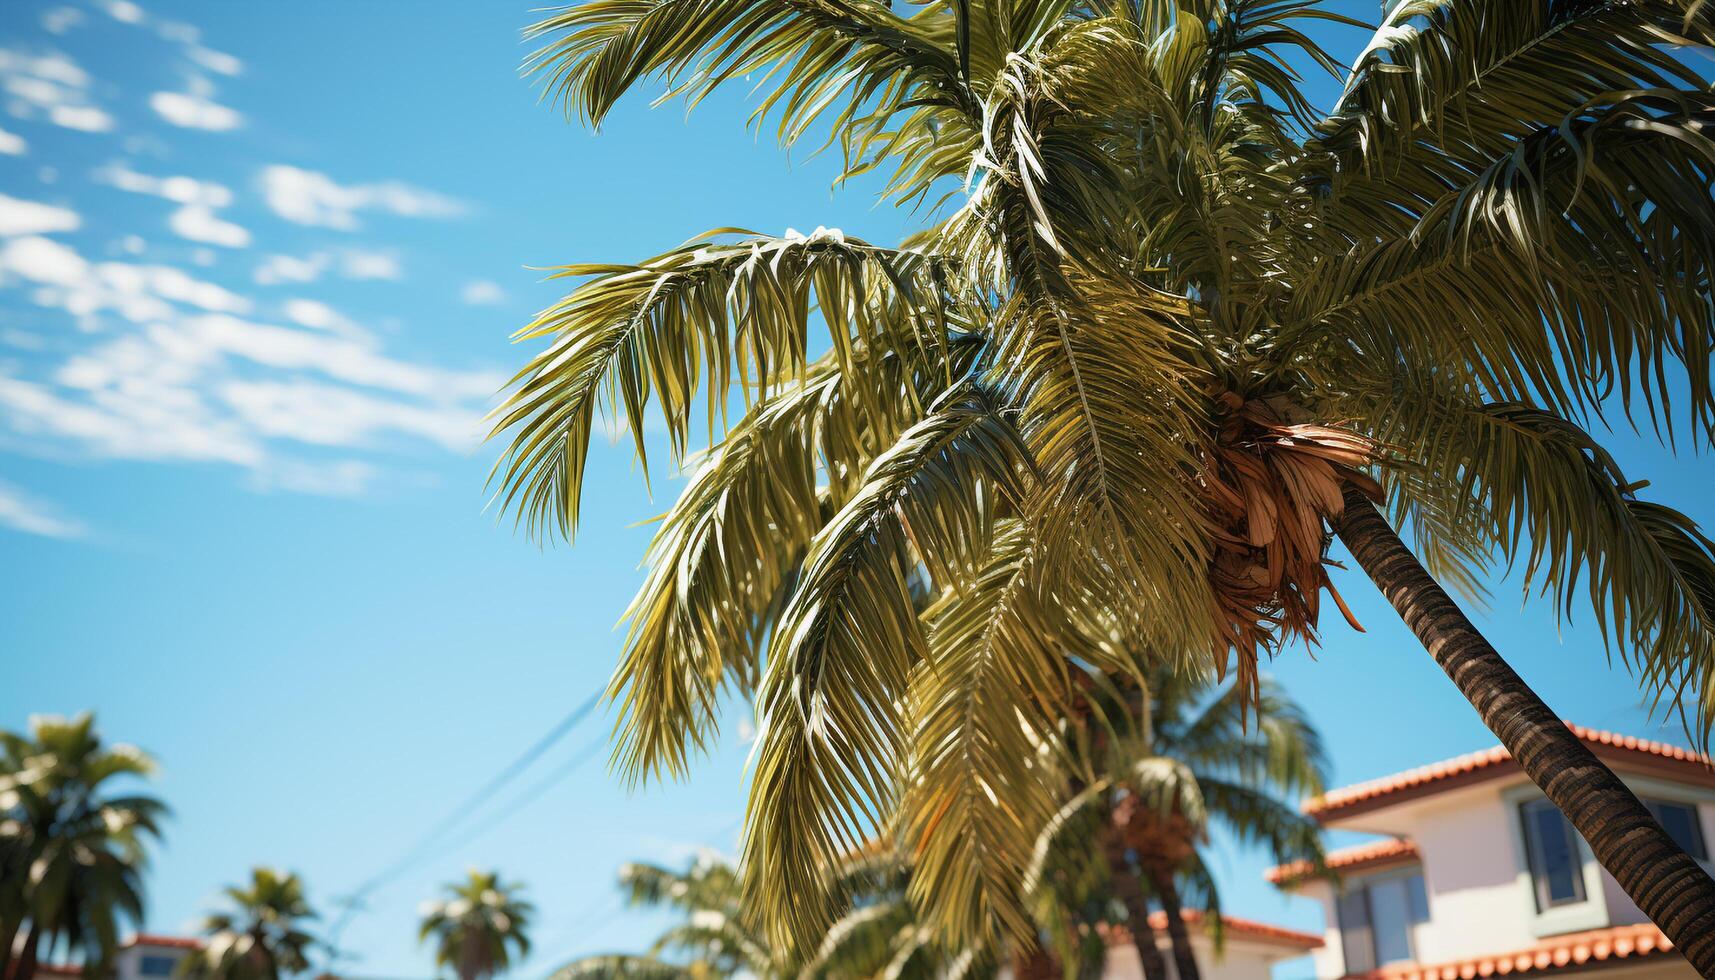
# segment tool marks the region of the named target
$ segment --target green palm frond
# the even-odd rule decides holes
[[[1644,485],[1631,481],[1602,447],[1577,425],[1542,409],[1513,403],[1483,403],[1443,387],[1427,389],[1420,384],[1413,415],[1400,414],[1395,401],[1389,435],[1418,465],[1399,470],[1394,483],[1406,518],[1428,512],[1436,525],[1479,526],[1491,531],[1489,542],[1510,562],[1520,563],[1525,580],[1553,591],[1562,615],[1572,616],[1580,590],[1586,594],[1600,628],[1662,705],[1688,705],[1694,731],[1706,738],[1712,723],[1711,677],[1715,675],[1715,546],[1685,514],[1637,495]]]
[[[776,945],[809,945],[828,924],[824,870],[863,845],[897,797],[896,779],[908,733],[902,703],[912,669],[926,652],[908,584],[920,560],[937,583],[969,578],[986,555],[992,510],[1022,495],[1029,454],[989,393],[969,387],[954,390],[869,467],[862,487],[817,535],[806,556],[798,587],[773,633],[766,671],[758,693],[760,722],[745,844],[746,894],[764,913]]]
[[[552,340],[515,379],[514,389],[493,414],[494,434],[511,431],[511,443],[494,470],[503,507],[514,510],[532,534],[553,529],[570,538],[576,529],[585,461],[599,406],[632,433],[637,456],[647,476],[646,431],[651,400],[657,403],[675,461],[682,460],[699,409],[712,429],[725,417],[732,388],[763,396],[805,371],[813,312],[827,325],[837,357],[848,364],[855,345],[886,347],[932,342],[944,333],[934,260],[919,253],[883,249],[823,228],[808,236],[719,241],[735,231],[722,228],[636,266],[573,265],[558,270],[554,277],[592,277],[516,335],[516,341]],[[874,293],[896,291],[897,303],[876,305]],[[884,309],[900,317],[876,315]]]
[[[978,345],[956,339],[945,348],[858,351],[846,370],[831,351],[810,365],[802,382],[790,382],[755,406],[699,461],[677,503],[662,521],[648,552],[649,576],[626,614],[630,624],[625,650],[611,688],[622,709],[617,751],[620,770],[633,780],[684,772],[691,753],[701,748],[715,729],[717,699],[724,683],[750,692],[759,673],[761,643],[823,518],[853,495],[867,466],[957,378],[965,377]]]

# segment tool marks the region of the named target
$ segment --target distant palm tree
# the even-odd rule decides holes
[[[954,945],[1001,926],[1024,936],[1017,874],[1066,779],[1028,750],[1063,721],[1069,654],[1117,675],[1192,654],[1252,684],[1262,658],[1317,631],[1336,535],[1499,740],[1590,844],[1597,859],[1697,967],[1715,976],[1715,883],[1505,662],[1444,591],[1510,562],[1567,609],[1585,597],[1644,687],[1706,740],[1715,721],[1715,544],[1685,514],[1650,498],[1591,432],[1607,413],[1702,447],[1715,441],[1715,214],[1710,65],[1715,5],[1698,0],[1405,0],[1348,63],[1311,39],[1330,23],[1356,23],[1311,0],[588,0],[547,14],[533,65],[569,111],[597,124],[632,90],[661,82],[696,102],[724,84],[760,82],[782,139],[838,145],[845,179],[880,173],[889,200],[954,204],[896,248],[824,230],[778,237],[720,230],[639,262],[564,266],[579,285],[518,334],[542,344],[495,418],[511,445],[496,469],[501,500],[534,529],[573,532],[597,410],[613,410],[643,457],[658,418],[676,462],[700,429],[743,399],[745,410],[704,455],[657,532],[616,677],[621,769],[632,778],[679,773],[710,739],[725,686],[754,695],[761,718],[745,838],[746,885],[771,935],[810,941],[827,927],[823,869],[897,810],[913,836],[913,897]],[[911,582],[926,573],[963,641],[936,650]],[[1331,106],[1313,105],[1298,80],[1314,64],[1342,83]],[[1122,618],[1121,654],[1086,640],[1105,615]]]
[[[1321,739],[1300,706],[1266,676],[1259,677],[1252,691],[1237,683],[1219,684],[1195,669],[1180,672],[1159,668],[1150,673],[1146,699],[1137,687],[1111,687],[1096,710],[1104,723],[1073,749],[1091,755],[1086,768],[1098,776],[1055,816],[1038,845],[1038,861],[1056,861],[1059,875],[1071,874],[1089,890],[1104,886],[1122,905],[1147,978],[1159,980],[1168,974],[1149,920],[1149,897],[1160,903],[1178,980],[1196,980],[1200,972],[1185,920],[1186,893],[1201,899],[1207,923],[1218,929],[1220,906],[1214,880],[1201,855],[1211,825],[1225,828],[1237,842],[1266,846],[1278,864],[1302,859],[1318,866],[1323,856],[1319,826],[1293,805],[1302,796],[1322,791],[1328,763]],[[1091,862],[1104,866],[1073,870]]]
[[[145,910],[141,873],[146,863],[145,838],[159,835],[159,821],[168,811],[158,799],[142,794],[116,795],[113,783],[127,777],[149,777],[155,770],[151,758],[129,745],[103,746],[90,713],[71,719],[42,716],[32,718],[28,735],[0,730],[0,964],[5,980],[32,980],[40,959],[60,945],[79,951],[87,969],[105,971],[118,945],[121,919],[140,924]]]
[[[222,891],[232,908],[206,916],[202,928],[209,937],[203,948],[180,962],[180,975],[197,980],[279,980],[280,976],[303,972],[309,968],[308,951],[317,941],[302,928],[305,922],[317,917],[305,899],[302,882],[297,875],[259,866],[252,870],[250,882],[243,886],[230,886]]]
[[[515,947],[519,957],[529,954],[528,930],[534,906],[518,897],[520,885],[502,883],[497,872],[481,872],[472,868],[465,881],[447,885],[450,898],[425,904],[419,934],[419,942],[435,937],[437,965],[453,968],[460,980],[479,980],[505,972],[511,965],[510,947]]]
[[[765,979],[794,975],[791,956],[779,954],[743,923],[740,907],[742,890],[736,872],[728,863],[706,854],[695,859],[687,870],[682,873],[646,863],[629,863],[620,867],[619,882],[629,905],[669,909],[682,914],[683,920],[663,933],[645,954],[605,954],[582,958],[555,971],[550,980],[711,980],[746,975]]]

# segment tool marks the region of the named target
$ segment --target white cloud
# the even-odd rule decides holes
[[[62,127],[91,132],[100,132],[113,129],[113,118],[91,102],[88,96],[89,74],[62,53],[33,54],[14,48],[0,49],[0,88],[9,97],[8,110],[15,116],[23,118],[45,117],[49,122]]]
[[[252,472],[251,485],[262,491],[282,490],[324,496],[357,496],[367,492],[380,475],[379,470],[371,464],[356,460],[344,460],[327,463],[314,463],[291,460],[274,460]]]
[[[40,21],[44,29],[54,34],[64,34],[72,28],[83,23],[85,19],[83,12],[75,8],[62,6],[48,9],[42,13]]]
[[[0,481],[0,525],[23,533],[56,538],[75,538],[85,534],[86,530],[80,523],[57,515],[54,509],[26,495],[16,487]]]
[[[237,110],[216,103],[205,96],[193,93],[157,92],[150,96],[149,104],[156,113],[168,122],[179,127],[216,131],[228,131],[239,127],[243,122],[243,117]]]
[[[264,169],[261,178],[265,199],[277,215],[295,223],[349,230],[357,227],[356,211],[373,210],[405,217],[449,217],[463,212],[465,206],[451,198],[406,184],[393,181],[358,185],[341,185],[325,174],[286,165],[273,165]]]
[[[360,327],[343,314],[322,302],[303,298],[292,298],[283,303],[282,310],[287,319],[298,325],[314,330],[343,334],[350,336],[366,336]]]
[[[232,248],[245,248],[251,243],[250,233],[245,228],[219,218],[210,208],[200,205],[189,205],[174,212],[169,218],[168,224],[170,229],[180,236],[190,240]]]
[[[220,396],[250,425],[263,435],[318,445],[350,447],[364,445],[383,433],[394,432],[420,437],[456,451],[467,451],[481,440],[482,412],[459,406],[413,404],[376,397],[342,387],[310,382],[233,382],[221,387]]]
[[[61,309],[82,320],[108,310],[132,322],[140,323],[176,317],[175,304],[215,313],[247,313],[251,301],[214,284],[196,279],[176,267],[112,262],[91,263],[71,247],[37,235],[8,239],[0,248],[0,285],[14,277],[36,286],[29,298],[35,305]]]
[[[233,248],[247,247],[251,240],[250,231],[215,215],[214,209],[229,205],[233,198],[232,191],[223,185],[186,176],[157,177],[131,170],[122,163],[113,163],[95,172],[94,179],[123,190],[159,197],[183,205],[169,217],[168,227],[187,240]]]
[[[275,254],[266,257],[253,272],[253,280],[262,285],[314,282],[331,270],[347,280],[397,280],[403,277],[402,263],[394,253],[350,249],[338,251],[322,250],[300,257]]]
[[[146,376],[130,379],[124,386],[89,394],[86,400],[61,397],[48,386],[0,376],[0,417],[16,431],[29,436],[53,436],[79,442],[102,456],[113,458],[223,462],[243,466],[260,465],[264,457],[261,447],[238,424],[212,416],[201,398],[192,391],[153,381]]]
[[[141,23],[145,17],[143,9],[131,0],[106,0],[100,4],[112,18],[123,23],[134,24]]]
[[[109,132],[114,126],[114,120],[108,113],[94,106],[79,106],[62,105],[52,107],[48,117],[51,122],[64,128],[87,132]]]
[[[243,62],[235,56],[192,43],[185,51],[186,57],[195,64],[206,70],[229,76],[236,76],[243,71]]]
[[[0,129],[0,155],[23,155],[27,149],[27,142],[22,136]]]
[[[344,278],[356,280],[396,280],[403,277],[403,269],[400,260],[393,253],[355,250],[347,250],[341,255],[340,272]]]
[[[0,193],[0,237],[27,235],[37,235],[76,230],[82,221],[77,213],[65,208],[11,197]]]
[[[468,305],[483,305],[504,303],[507,297],[502,287],[496,283],[485,279],[468,282],[462,287],[460,295],[463,302]]]
[[[253,274],[254,281],[262,285],[274,285],[284,283],[308,283],[318,279],[326,267],[328,257],[326,253],[316,253],[304,258],[285,255],[269,255],[258,265]]]

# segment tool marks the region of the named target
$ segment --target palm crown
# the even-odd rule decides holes
[[[693,101],[729,79],[758,74],[785,142],[827,129],[853,175],[881,167],[898,202],[953,199],[951,212],[896,249],[823,231],[783,238],[716,232],[636,265],[569,265],[561,275],[589,278],[519,335],[546,341],[496,416],[512,443],[497,469],[503,498],[533,529],[572,532],[596,408],[614,410],[638,436],[653,402],[680,462],[697,418],[722,416],[737,388],[747,408],[699,462],[656,537],[613,689],[623,708],[619,766],[633,778],[680,772],[712,730],[723,685],[755,693],[762,721],[746,844],[746,887],[776,934],[808,940],[828,921],[822,871],[895,812],[908,830],[920,897],[954,944],[1021,923],[1017,871],[1060,802],[1070,763],[1055,751],[1078,663],[1115,677],[1192,659],[1232,670],[1255,698],[1259,655],[1316,630],[1330,527],[1381,500],[1435,574],[1470,587],[1492,559],[1515,562],[1566,605],[1582,589],[1645,684],[1708,730],[1715,634],[1715,546],[1680,512],[1644,498],[1583,426],[1614,413],[1705,444],[1715,429],[1709,265],[1715,253],[1713,97],[1680,46],[1708,46],[1711,22],[1685,0],[1407,0],[1394,8],[1348,71],[1303,33],[1315,21],[1352,23],[1300,0],[937,0],[892,6],[867,0],[594,0],[542,20],[536,67],[568,108],[595,122],[642,79],[663,77]],[[1299,68],[1320,66],[1344,78],[1337,104],[1320,112],[1297,90]],[[809,356],[818,319],[832,340],[827,354]]]
[[[155,767],[149,756],[129,745],[103,745],[89,713],[70,719],[44,716],[31,718],[29,734],[0,731],[0,963],[7,977],[31,980],[39,958],[61,945],[79,952],[90,969],[104,969],[117,949],[122,921],[141,922],[144,913],[142,877],[147,839],[157,835],[166,806],[149,795],[114,793],[116,781],[153,775]]]
[[[180,975],[201,980],[273,980],[309,969],[308,951],[317,941],[303,928],[306,921],[317,917],[305,898],[303,883],[296,874],[256,866],[247,885],[228,886],[221,892],[231,908],[205,916],[202,927],[209,937],[203,948],[180,962]]]
[[[528,929],[535,908],[518,896],[519,885],[503,883],[496,872],[484,872],[472,869],[465,880],[448,886],[449,899],[427,903],[423,911],[419,940],[435,939],[437,964],[454,969],[461,980],[476,980],[505,972],[511,964],[512,948],[521,956],[529,953]]]

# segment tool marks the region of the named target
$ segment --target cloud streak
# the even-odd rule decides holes
[[[266,203],[279,217],[297,224],[351,230],[358,228],[358,211],[372,211],[413,218],[441,218],[458,216],[466,210],[462,203],[446,196],[397,181],[349,185],[340,184],[324,173],[286,165],[270,165],[261,173],[261,186]]]
[[[86,528],[79,522],[60,516],[55,509],[29,496],[10,484],[0,481],[0,526],[27,534],[62,539],[82,537],[87,533]]]

